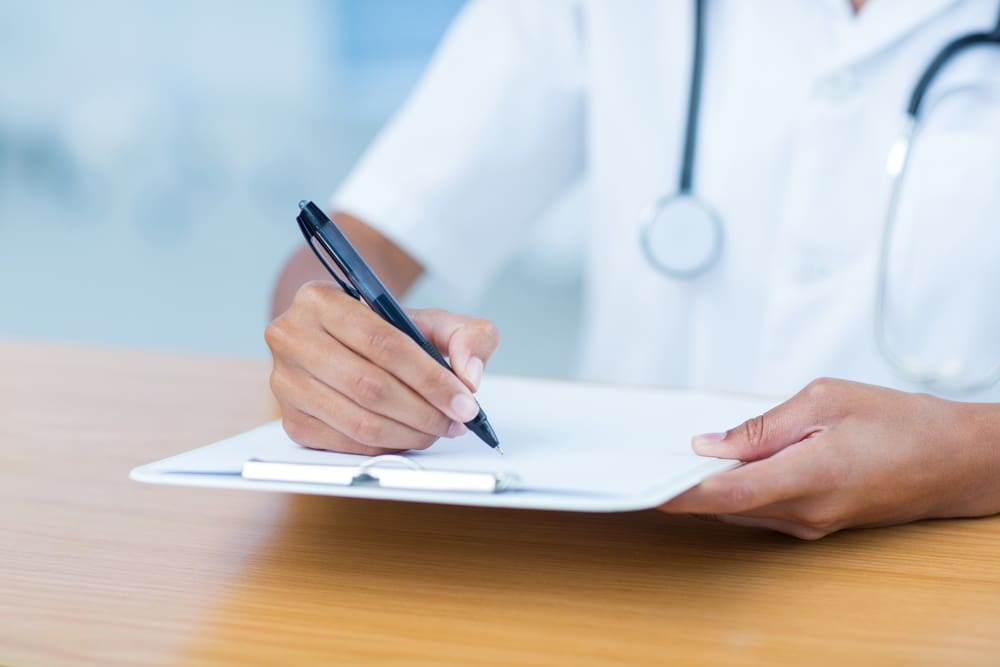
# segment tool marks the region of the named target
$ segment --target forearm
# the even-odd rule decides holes
[[[341,229],[393,294],[399,297],[403,296],[421,274],[423,270],[419,263],[398,246],[363,221],[343,213],[336,213],[333,217]],[[279,277],[273,294],[271,316],[276,317],[289,307],[296,292],[301,285],[312,280],[330,280],[330,276],[308,247],[303,245],[287,261]]]
[[[962,461],[968,473],[961,480],[955,480],[956,487],[955,500],[941,509],[939,516],[980,516],[1000,513],[1000,403],[955,403],[960,416],[957,428],[960,434],[954,454]]]

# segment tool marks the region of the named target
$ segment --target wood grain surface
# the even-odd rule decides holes
[[[814,542],[651,512],[605,515],[477,509],[145,485],[127,480],[131,467],[236,433],[274,417],[265,362],[11,342],[0,344],[0,664],[24,666],[125,665],[456,665],[785,664],[1000,665],[1000,519],[926,522],[898,528],[847,532]]]

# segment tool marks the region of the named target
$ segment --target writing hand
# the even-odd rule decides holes
[[[407,336],[392,326],[362,303],[350,297],[334,283],[316,281],[301,286],[288,310],[270,323],[265,336],[274,359],[270,386],[281,408],[284,428],[293,440],[307,447],[368,455],[428,447],[440,437],[454,437],[467,431],[463,423],[474,419],[479,410],[472,394],[478,387],[485,365],[500,341],[496,327],[488,321],[437,310],[410,310],[410,317],[443,355],[448,356],[457,376],[440,365]]]

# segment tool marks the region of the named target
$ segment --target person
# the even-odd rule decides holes
[[[661,508],[813,538],[850,527],[896,524],[924,518],[985,516],[1000,512],[1000,387],[989,381],[959,397],[904,372],[875,340],[879,318],[902,315],[895,342],[965,369],[995,364],[1000,344],[1000,48],[971,50],[941,71],[926,96],[931,115],[913,145],[905,194],[896,203],[883,167],[913,84],[941,46],[960,34],[991,29],[998,9],[994,0],[788,0],[766,3],[708,0],[701,10],[686,2],[639,2],[478,0],[462,10],[408,103],[380,135],[331,202],[334,217],[394,294],[403,294],[423,275],[462,298],[473,299],[542,211],[575,181],[585,177],[589,196],[581,376],[602,381],[665,384],[793,397],[739,426],[692,438],[696,453],[746,461],[745,465],[706,480]],[[265,335],[275,361],[271,381],[290,438],[306,446],[365,454],[429,447],[438,438],[459,436],[475,411],[473,396],[500,335],[489,321],[440,310],[413,310],[412,317],[457,371],[450,375],[401,334],[329,281],[306,247],[290,258],[274,291],[274,318]],[[695,279],[675,280],[651,262],[638,209],[675,188],[690,127],[692,16],[704,10],[703,76],[691,188],[701,201],[710,202],[724,235],[713,241],[719,260]],[[896,303],[879,303],[885,211],[892,202],[899,238],[925,265],[893,264]]]

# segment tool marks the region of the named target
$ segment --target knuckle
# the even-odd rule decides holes
[[[475,327],[480,338],[494,345],[498,344],[500,336],[498,327],[491,320],[481,319],[475,320]]]
[[[276,397],[281,397],[287,395],[289,391],[289,382],[284,371],[279,366],[275,366],[272,370],[269,379],[269,387],[272,393]]]
[[[827,377],[822,377],[811,381],[800,393],[810,407],[811,414],[816,422],[827,422],[841,418],[849,411],[849,398],[845,390],[843,381]]]
[[[805,507],[798,512],[797,523],[813,532],[820,533],[820,536],[828,534],[835,530],[840,518],[840,513],[836,507],[826,503],[817,503]]]
[[[393,335],[383,327],[376,327],[368,333],[367,344],[369,351],[374,354],[377,358],[386,359],[390,359],[394,357],[398,349],[397,341]]]
[[[742,426],[745,441],[752,452],[761,449],[765,441],[766,425],[765,415],[759,415],[744,422]]]
[[[720,495],[723,503],[729,513],[742,511],[753,507],[754,493],[752,486],[748,483],[744,481],[729,484],[721,490]]]
[[[793,530],[792,534],[799,539],[810,541],[814,541],[822,538],[829,534],[830,531],[826,531],[808,526],[798,526]]]
[[[292,302],[306,306],[315,306],[323,301],[328,288],[322,281],[310,281],[305,283],[298,289]]]
[[[306,445],[309,436],[308,429],[304,422],[295,416],[286,414],[282,419],[282,425],[289,438],[300,445]]]
[[[343,453],[367,455],[372,455],[376,448],[369,447],[365,445],[355,442],[346,435],[338,431],[330,430],[324,439],[322,448],[331,451]]]
[[[323,431],[321,442],[316,444],[315,448],[343,453],[360,454],[365,454],[368,447],[355,442],[348,436],[340,431],[333,428],[328,428]]]
[[[439,365],[432,362],[427,368],[422,377],[422,382],[425,392],[439,392],[447,387],[451,387],[453,382],[457,380],[453,374],[447,371]]]
[[[355,418],[350,427],[348,434],[351,438],[360,443],[371,446],[379,446],[382,442],[384,434],[384,430],[380,423],[380,421],[374,414],[365,412]]]
[[[829,400],[835,397],[836,391],[838,384],[836,380],[828,377],[823,377],[812,380],[804,389],[803,392],[805,396],[814,401],[822,401]]]
[[[416,450],[424,450],[430,447],[437,440],[437,436],[423,435],[410,445],[409,449]]]
[[[451,420],[435,409],[428,409],[424,411],[418,427],[423,432],[429,434],[437,434],[431,437],[436,437],[447,433]]]
[[[287,344],[290,334],[288,327],[286,314],[273,319],[266,328],[264,334],[265,342],[272,351],[276,352],[287,349]]]
[[[383,383],[369,373],[359,372],[353,379],[353,388],[354,398],[360,403],[367,406],[377,406],[382,404],[385,400],[387,392],[386,388]]]
[[[398,454],[399,450],[395,449],[364,445],[364,444],[355,443],[351,445],[344,450],[346,453],[350,453],[368,456],[377,456],[391,454]]]

